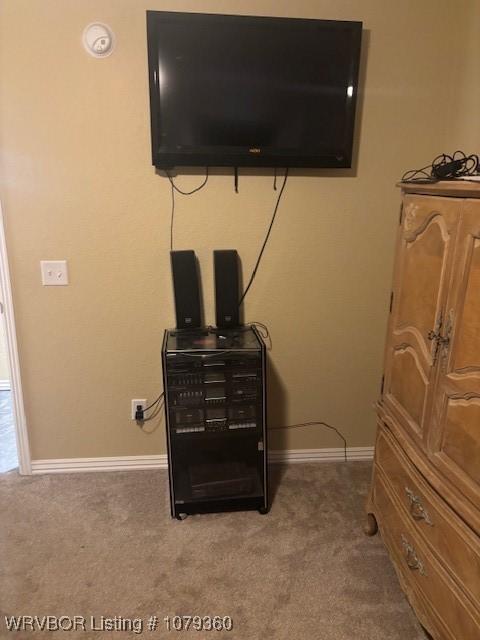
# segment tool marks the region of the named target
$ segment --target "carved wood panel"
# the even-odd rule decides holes
[[[453,396],[449,397],[447,402],[442,446],[441,450],[449,458],[476,483],[480,485],[480,440],[479,436],[480,422],[480,394],[479,396],[463,397],[457,398]]]
[[[390,387],[389,392],[414,420],[416,424],[421,424],[425,397],[428,385],[428,379],[423,371],[423,367],[419,359],[415,350],[407,344],[394,345],[392,354]]]
[[[480,237],[476,237],[470,234],[467,243],[467,250],[469,254],[469,264],[463,308],[459,320],[458,337],[455,346],[452,369],[459,373],[477,370],[480,362],[480,341],[478,337],[480,333],[480,306],[479,302],[480,292]]]
[[[425,421],[432,403],[433,366],[438,354],[438,342],[432,336],[440,331],[443,319],[442,312],[446,299],[451,270],[453,249],[458,221],[458,202],[447,198],[404,196],[403,219],[398,238],[396,267],[394,277],[393,304],[390,319],[385,359],[386,363],[383,401],[407,431],[423,446]]]
[[[463,204],[463,214],[459,229],[451,289],[447,302],[448,321],[444,328],[445,341],[440,352],[438,365],[437,398],[429,435],[429,447],[433,454],[433,461],[476,506],[480,507],[480,201],[465,200]]]

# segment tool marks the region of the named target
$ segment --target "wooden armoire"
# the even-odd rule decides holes
[[[433,184],[401,184],[402,199],[381,396],[377,404],[378,427],[372,483],[367,508],[367,533],[374,535],[378,526],[402,586],[422,625],[435,640],[480,640],[480,183],[453,181]]]

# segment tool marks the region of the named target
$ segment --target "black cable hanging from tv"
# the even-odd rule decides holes
[[[273,214],[262,246],[254,268],[247,286],[244,291],[239,301],[239,306],[241,305],[245,298],[255,278],[258,269],[272,229],[277,213],[282,196],[284,190],[287,182],[289,172],[289,168],[285,169],[284,179],[277,198]]]
[[[173,251],[174,220],[175,208],[175,191],[182,195],[189,196],[199,191],[206,186],[209,178],[209,168],[207,165],[205,168],[205,177],[202,183],[198,186],[194,188],[190,191],[184,191],[177,186],[174,182],[173,178],[170,174],[168,170],[165,170],[165,174],[169,180],[171,187],[171,209],[170,232],[170,251]]]

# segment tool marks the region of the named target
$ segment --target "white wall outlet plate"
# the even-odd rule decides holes
[[[137,408],[139,404],[144,410],[147,405],[147,400],[145,399],[132,399],[131,402],[131,419],[135,421],[135,415]]]
[[[69,284],[68,277],[68,269],[66,260],[43,261],[43,259],[40,263],[41,268],[42,284],[45,286],[64,286]]]

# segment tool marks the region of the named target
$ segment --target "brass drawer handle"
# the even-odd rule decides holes
[[[408,498],[410,502],[410,512],[412,516],[415,520],[424,520],[426,524],[433,527],[433,523],[429,516],[428,512],[423,505],[420,497],[415,495],[412,490],[405,486],[405,491]]]
[[[423,564],[418,557],[414,548],[407,540],[403,534],[401,538],[407,564],[409,568],[413,571],[418,570],[423,577],[427,575]]]

